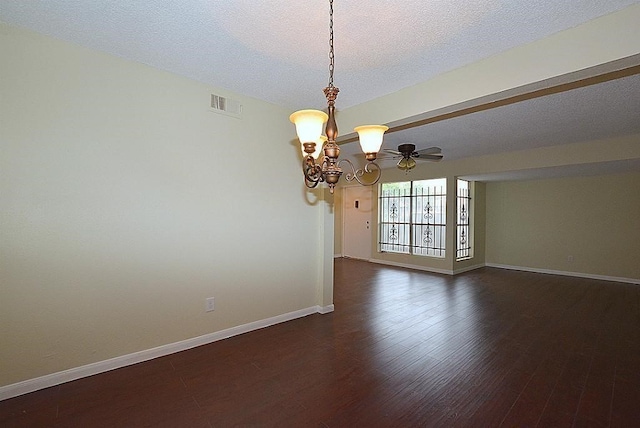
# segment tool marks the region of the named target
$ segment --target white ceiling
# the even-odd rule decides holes
[[[326,103],[322,90],[328,80],[328,0],[140,0],[0,0],[0,21],[34,30],[38,32],[165,70],[216,86],[284,106],[292,110],[303,108],[323,108]],[[341,89],[337,104],[340,109],[352,106],[427,80],[437,75],[523,44],[531,42],[640,2],[636,0],[473,0],[461,1],[389,0],[383,1],[335,0],[335,84]],[[621,79],[497,108],[390,134],[385,137],[385,146],[391,148],[405,142],[415,143],[418,149],[435,145],[442,147],[446,160],[640,132],[640,77],[632,76]],[[356,150],[352,142],[342,146],[345,153]]]

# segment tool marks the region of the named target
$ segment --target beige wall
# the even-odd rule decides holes
[[[486,258],[487,263],[633,279],[640,279],[640,172],[614,175],[527,181],[487,183],[487,225]]]
[[[0,386],[195,337],[313,306],[331,304],[332,271],[325,266],[324,255],[333,244],[314,231],[324,227],[332,234],[332,223],[321,204],[308,202],[300,176],[294,131],[288,120],[289,111],[137,64],[0,24],[0,143],[1,147],[0,168]],[[210,112],[208,106],[211,92],[240,100],[244,108],[242,120]],[[215,312],[203,311],[206,296],[216,298]],[[276,163],[291,166],[276,170],[268,166]]]

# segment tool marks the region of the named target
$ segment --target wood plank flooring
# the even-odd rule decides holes
[[[313,315],[190,350],[0,402],[0,427],[232,427],[236,426],[279,427],[640,427],[640,286],[636,285],[486,268],[452,277],[337,258],[335,265],[335,312],[325,315]]]

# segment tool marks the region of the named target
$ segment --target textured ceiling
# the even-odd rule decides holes
[[[272,102],[293,109],[325,106],[323,90],[328,77],[328,0],[149,0],[141,1],[119,0],[0,0],[0,20],[45,34],[166,70],[220,87]],[[335,83],[341,90],[338,102],[339,108],[345,108],[429,79],[438,74],[572,27],[637,2],[633,0],[467,0],[463,2],[452,0],[427,1],[423,0],[335,0],[335,40],[336,60]]]
[[[147,0],[143,1],[105,0],[0,0],[0,20],[93,49],[99,50],[296,110],[300,108],[323,108],[326,104],[322,90],[328,79],[328,0]],[[336,57],[335,84],[341,89],[337,107],[343,109],[427,80],[439,74],[539,39],[640,2],[636,0],[473,0],[461,1],[389,0],[383,1],[335,0],[335,43]],[[518,103],[389,134],[385,138],[385,147],[392,148],[404,142],[414,143],[419,149],[435,145],[441,147],[446,160],[623,135],[640,133],[640,76],[630,77]],[[358,149],[356,142],[343,145],[343,154],[355,153]],[[638,168],[637,162],[610,167]]]

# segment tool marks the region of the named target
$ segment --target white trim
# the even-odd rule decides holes
[[[427,267],[419,265],[415,265],[395,262],[379,259],[369,259],[370,262],[380,264],[388,265],[405,268],[419,270],[441,274],[451,275],[455,274],[453,270],[449,270],[436,268]]]
[[[256,321],[205,335],[121,356],[58,372],[12,384],[0,387],[0,401],[81,378],[90,376],[135,364],[225,339],[234,336],[310,315],[315,313],[326,314],[334,311],[334,304],[326,306],[315,306]]]
[[[363,261],[367,262],[371,262],[372,260],[373,259],[366,258],[362,258],[350,256],[342,256],[342,258],[353,260]]]
[[[512,270],[526,271],[536,273],[550,274],[582,278],[625,283],[640,284],[640,279],[591,274],[576,272],[563,271],[517,266],[515,266],[491,263],[479,264],[459,269],[451,270],[441,269],[409,264],[393,262],[379,259],[370,259],[369,262],[417,270],[449,275],[455,275],[484,267],[491,267]]]
[[[453,274],[455,275],[460,274],[466,272],[484,267],[486,265],[483,263],[479,264],[478,264],[465,267],[458,269],[454,269]]]
[[[317,312],[321,314],[325,314],[330,313],[334,311],[334,305],[333,304],[326,306],[322,307],[318,306],[318,308]]]
[[[550,274],[568,276],[590,279],[636,284],[640,284],[640,279],[609,276],[576,272],[552,270],[548,269],[543,269],[528,267],[506,265],[490,263],[486,263],[485,266],[504,269],[525,271],[537,273]]]
[[[334,254],[334,259],[337,258],[342,258],[343,256],[341,253],[339,254]]]

